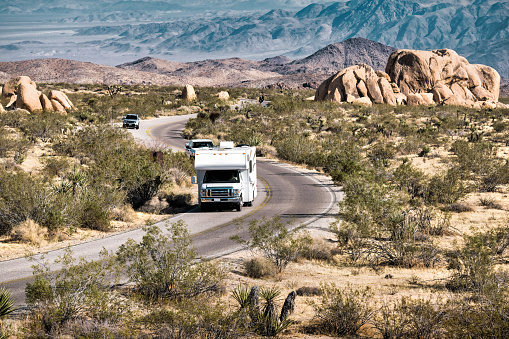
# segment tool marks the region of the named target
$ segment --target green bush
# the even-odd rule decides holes
[[[258,279],[266,277],[271,277],[275,275],[277,271],[277,267],[275,267],[272,261],[270,261],[263,257],[255,257],[250,259],[246,259],[242,262],[247,276],[251,278]]]
[[[339,288],[333,283],[323,283],[321,287],[323,294],[321,298],[321,302],[313,305],[316,317],[318,321],[321,334],[336,336],[355,335],[359,329],[370,321],[374,314],[374,310],[369,302],[373,294],[368,288],[360,290],[349,288]]]
[[[60,334],[66,326],[74,321],[92,318],[103,321],[118,322],[129,317],[131,313],[131,305],[125,300],[120,299],[112,293],[111,287],[114,283],[115,271],[114,262],[107,253],[102,252],[100,261],[87,261],[83,258],[77,261],[71,250],[67,249],[64,254],[55,260],[55,264],[61,265],[61,269],[55,274],[50,271],[50,263],[43,260],[40,264],[34,266],[35,282],[27,284],[25,290],[27,302],[32,306],[32,318],[35,323],[31,325],[33,331],[50,335]]]
[[[145,228],[146,233],[139,244],[130,239],[120,247],[117,253],[117,261],[127,266],[127,274],[131,280],[135,282],[137,288],[140,293],[150,298],[190,298],[202,294],[218,290],[225,276],[224,269],[207,261],[196,261],[197,252],[191,246],[191,239],[186,227],[182,220],[167,226],[169,237],[165,236],[156,225]]]
[[[299,257],[304,250],[305,247],[312,243],[312,239],[308,236],[297,237],[297,233],[298,229],[288,230],[289,225],[285,225],[279,216],[275,216],[273,219],[251,220],[249,230],[251,240],[246,240],[236,236],[230,237],[234,240],[244,245],[251,250],[260,252],[277,267],[279,273],[293,260]]]

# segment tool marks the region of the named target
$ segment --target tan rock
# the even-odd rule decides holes
[[[18,85],[16,107],[21,109],[25,109],[29,111],[29,112],[42,111],[42,105],[39,99],[39,93],[35,87],[31,83],[23,82]]]
[[[74,106],[65,93],[55,90],[51,90],[48,96],[49,99],[58,101],[67,111],[71,110]]]
[[[230,99],[229,93],[225,91],[222,91],[217,94],[217,95],[220,100],[226,101]]]
[[[397,105],[406,105],[407,101],[407,96],[405,94],[401,93],[395,93],[396,106]]]
[[[500,92],[500,76],[498,72],[494,69],[488,66],[476,64],[474,66],[477,70],[480,75],[482,82],[482,87],[491,93],[492,98],[494,101],[498,101]]]
[[[17,99],[17,95],[12,95],[9,102],[5,107],[6,108],[14,108],[16,105]]]
[[[452,105],[461,106],[465,106],[466,104],[465,100],[456,96],[457,95],[453,95],[444,100],[442,102],[443,105]]]
[[[379,78],[385,78],[390,84],[391,80],[391,79],[389,75],[385,72],[378,70],[377,69],[376,74]]]
[[[5,110],[2,104],[0,102],[0,113],[4,113],[5,111]]]
[[[372,107],[372,101],[367,97],[362,97],[360,98],[355,98],[355,100],[351,103],[370,107],[371,105]]]
[[[484,93],[475,93],[473,88],[481,87],[491,93],[492,100],[498,100],[500,88],[500,76],[493,68],[483,65],[471,65],[465,58],[458,55],[455,51],[447,49],[430,51],[400,50],[391,54],[386,67],[386,71],[404,94],[413,93],[427,93],[440,86],[447,86],[455,96],[463,100],[474,99],[467,90],[471,91],[476,97],[480,96],[487,97]],[[435,91],[435,102],[441,102],[450,96],[448,91]]]
[[[475,87],[482,86],[482,83],[481,76],[478,71],[476,65],[472,64],[465,65],[465,67],[468,77],[467,84],[469,88]]]
[[[450,88],[454,96],[463,100],[467,99],[466,98],[466,96],[465,87],[463,87],[458,83],[452,83]]]
[[[392,87],[388,79],[384,77],[379,77],[378,79],[378,83],[381,93],[383,97],[383,101],[388,104],[391,105],[395,106],[396,104],[396,98],[392,89]]]
[[[355,76],[358,80],[360,80],[364,81],[366,78],[366,68],[364,67],[360,67],[353,69],[353,72]]]
[[[66,113],[66,111],[64,107],[60,102],[55,99],[50,99],[52,105],[54,110],[55,111],[59,113]]]
[[[372,102],[377,104],[385,102],[384,101],[384,99],[380,90],[380,88],[378,84],[378,80],[379,78],[375,75],[373,76],[368,76],[366,79],[366,84],[368,91],[368,95]]]
[[[332,99],[335,103],[336,102],[340,103],[342,101],[341,98],[341,94],[339,92],[338,88],[335,88],[334,92],[333,93]]]
[[[369,75],[377,76],[376,75],[372,68],[364,64],[358,64],[341,70],[324,81],[318,88],[315,93],[315,100],[332,100],[335,90],[337,88],[342,100],[346,100],[346,95],[350,94],[358,98],[361,95],[358,90],[357,85],[359,81],[358,76]]]
[[[53,111],[53,107],[50,100],[46,95],[41,93],[39,97],[39,99],[41,103],[42,107],[44,111]]]
[[[500,102],[496,102],[496,108],[506,109],[509,108],[509,105],[507,104],[502,103]]]
[[[390,83],[394,93],[396,94],[397,93],[401,93],[401,92],[398,86],[393,82]]]
[[[193,101],[197,99],[197,97],[194,89],[192,85],[186,84],[182,92],[182,98],[185,100],[189,101]]]
[[[356,97],[350,94],[348,94],[346,95],[346,99],[345,101],[349,103],[353,103],[355,101]]]
[[[482,102],[481,103],[481,107],[487,109],[493,109],[497,108],[497,106],[496,102],[492,101],[484,101]]]
[[[368,91],[366,85],[366,84],[363,80],[359,80],[356,87],[357,87],[357,91],[359,95],[359,97],[367,97],[368,95]]]
[[[453,95],[453,93],[449,87],[445,85],[437,85],[432,89],[431,93],[433,94],[433,98],[434,100],[437,104],[441,103],[448,98]]]
[[[433,93],[420,93],[420,97],[421,96],[423,100],[426,105],[433,105],[434,103],[433,96],[434,98]]]
[[[424,105],[426,104],[421,95],[419,94],[421,93],[409,93],[407,96],[407,103],[409,106],[418,105]]]
[[[16,87],[19,85],[24,84],[34,86],[32,87],[37,88],[36,83],[26,76],[20,76],[11,79],[3,86],[2,91],[2,95],[5,97],[11,96],[15,94],[17,94],[16,91]]]
[[[494,100],[496,98],[494,98],[492,93],[482,87],[478,86],[476,87],[471,88],[471,91],[478,101]]]
[[[357,79],[354,73],[356,71],[358,71],[358,69],[354,71],[349,71],[344,73],[341,79],[342,81],[342,86],[341,86],[344,90],[345,97],[349,95],[356,97],[360,97],[359,96],[357,92]]]

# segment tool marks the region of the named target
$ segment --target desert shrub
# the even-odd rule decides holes
[[[390,163],[389,161],[394,158],[397,150],[395,146],[391,143],[387,142],[380,142],[370,148],[368,156],[371,161],[375,166],[379,166],[388,167]]]
[[[391,231],[397,221],[394,217],[401,214],[403,197],[396,191],[382,180],[369,173],[365,173],[350,177],[344,182],[343,189],[346,197],[339,203],[340,209],[340,215],[344,221],[351,224],[358,233],[365,237],[374,237],[387,236]]]
[[[15,228],[11,232],[11,238],[16,241],[27,242],[31,244],[40,245],[45,239],[48,234],[47,228],[43,228],[32,220],[28,219],[13,227]]]
[[[45,216],[44,210],[50,200],[49,193],[38,178],[22,172],[8,173],[10,172],[0,171],[0,234],[8,234],[15,226],[28,219],[30,219],[40,224],[44,224]]]
[[[427,339],[444,337],[445,331],[445,321],[448,315],[445,303],[436,301],[420,299],[413,300],[409,298],[402,298],[391,305],[384,304],[373,321],[375,328],[379,331],[383,338],[389,339],[396,338],[418,338]]]
[[[447,288],[453,291],[475,291],[479,295],[483,295],[497,293],[501,290],[507,288],[507,282],[499,284],[501,272],[495,270],[495,266],[497,262],[497,256],[502,255],[509,244],[507,228],[501,228],[485,233],[477,232],[472,235],[465,236],[465,242],[464,246],[449,252],[447,256],[448,262],[448,269],[454,271],[447,283]]]
[[[79,227],[86,228],[105,232],[111,230],[111,214],[109,208],[109,204],[103,200],[101,196],[91,193],[89,193],[80,201],[78,213],[79,217]]]
[[[5,330],[4,325],[2,320],[16,309],[14,306],[14,301],[13,301],[11,292],[3,287],[0,290],[0,338],[5,339],[9,337],[9,333]]]
[[[230,237],[234,240],[244,245],[251,250],[257,252],[261,252],[265,258],[273,262],[279,273],[289,264],[289,262],[300,256],[305,247],[312,243],[312,239],[308,236],[297,236],[298,229],[288,230],[289,225],[285,225],[278,215],[271,219],[253,220],[250,222],[249,229],[251,240],[246,240],[236,236]]]
[[[350,288],[339,288],[333,283],[323,283],[321,287],[323,294],[320,299],[320,302],[313,305],[315,313],[315,317],[317,320],[322,334],[337,336],[355,335],[361,327],[368,323],[374,314],[374,310],[370,304],[370,300],[373,295],[369,288],[358,290]]]
[[[133,222],[137,217],[136,213],[132,207],[127,204],[113,209],[112,212],[114,220],[122,221],[127,222]]]
[[[37,138],[45,142],[46,142],[56,137],[62,133],[62,130],[66,128],[67,122],[67,117],[63,115],[57,114],[53,112],[46,112],[39,114],[26,116],[22,121],[19,127],[22,132],[29,138]]]
[[[481,196],[479,199],[479,204],[480,202],[481,206],[493,209],[503,209],[500,203],[498,202],[492,197]]]
[[[447,210],[451,212],[462,213],[469,212],[473,211],[473,208],[467,204],[465,203],[456,202],[451,204],[450,204],[447,206]]]
[[[197,253],[191,246],[191,238],[182,220],[167,226],[169,237],[165,236],[157,226],[150,226],[145,229],[146,233],[141,242],[137,243],[131,238],[117,250],[117,261],[127,266],[127,274],[131,280],[135,282],[138,291],[150,298],[188,298],[217,290],[224,279],[224,269],[210,262],[195,260]]]
[[[415,168],[408,162],[403,162],[393,173],[393,181],[398,189],[406,191],[410,195],[411,199],[421,198],[424,196],[426,189],[426,175],[421,171]]]
[[[465,197],[472,189],[463,181],[461,172],[453,168],[454,169],[449,169],[444,173],[439,173],[429,178],[424,193],[424,201],[429,204],[451,204]]]
[[[170,192],[166,198],[166,200],[171,207],[180,208],[187,207],[191,206],[192,202],[192,195],[189,193],[180,193]]]
[[[493,144],[485,142],[472,143],[467,141],[457,140],[452,144],[452,150],[457,157],[455,163],[459,171],[467,178],[476,180],[479,190],[484,191],[492,192],[500,185],[509,183],[508,165],[508,161],[497,158],[496,153],[497,149]]]
[[[474,339],[489,338],[500,339],[509,337],[509,307],[507,295],[503,293],[485,296],[473,304],[472,299],[456,297],[450,300],[444,308],[447,313],[444,323],[445,337],[454,339],[465,338]]]
[[[61,265],[61,269],[55,274],[50,271],[50,262],[44,262],[34,265],[35,282],[27,284],[25,291],[27,303],[33,306],[32,311],[32,320],[38,324],[32,324],[32,329],[37,330],[42,333],[53,335],[61,333],[63,327],[70,322],[77,320],[90,318],[115,322],[119,322],[130,314],[131,306],[124,300],[115,297],[110,288],[114,281],[111,272],[115,272],[114,261],[110,259],[107,253],[102,252],[100,261],[87,261],[83,258],[77,261],[71,250],[67,249],[64,254],[55,260],[55,264]]]
[[[70,162],[68,158],[62,157],[43,157],[42,161],[44,165],[43,171],[45,176],[49,177],[51,179],[56,176],[60,176],[66,172],[70,167]]]
[[[151,308],[148,314],[137,319],[137,323],[143,324],[145,333],[149,332],[149,337],[190,339],[195,338],[237,338],[244,337],[246,332],[245,319],[238,316],[238,314],[225,309],[224,304],[219,301],[211,300],[210,297],[198,297],[172,303],[171,307],[161,307]]]
[[[303,286],[305,287],[301,287],[296,290],[296,294],[299,296],[321,296],[323,293],[321,288],[317,287],[311,287]]]
[[[243,262],[243,266],[247,276],[251,278],[258,279],[267,277],[271,277],[275,275],[277,271],[277,267],[275,267],[272,261],[270,261],[263,257],[256,257],[249,259],[245,259]]]
[[[313,239],[313,242],[302,248],[300,256],[308,260],[317,260],[330,261],[333,257],[334,250],[331,245],[327,243],[321,239]]]
[[[301,134],[291,133],[286,135],[282,135],[279,137],[273,140],[273,144],[276,148],[278,156],[283,159],[299,164],[308,163],[312,162],[315,154],[319,145],[316,141],[307,138]]]

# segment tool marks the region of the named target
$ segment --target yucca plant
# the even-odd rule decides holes
[[[238,302],[241,309],[247,308],[249,306],[250,302],[250,290],[249,286],[244,284],[239,285],[233,289],[232,293],[232,297]]]
[[[0,320],[7,316],[7,315],[11,313],[16,309],[13,307],[14,303],[11,293],[6,289],[2,287],[1,289],[0,287]],[[7,334],[4,334],[2,323],[0,323],[0,339],[8,338]]]

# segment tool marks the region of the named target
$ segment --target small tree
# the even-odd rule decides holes
[[[253,220],[250,222],[249,231],[252,240],[245,240],[236,235],[230,238],[248,247],[250,250],[262,252],[265,257],[274,263],[280,273],[288,265],[290,261],[296,259],[301,253],[304,248],[312,243],[312,239],[308,234],[300,237],[296,235],[298,229],[288,230],[288,224],[283,223],[280,216],[276,216],[272,219]]]
[[[197,261],[197,251],[191,247],[192,242],[184,221],[178,221],[168,226],[169,237],[163,235],[161,229],[155,225],[145,228],[146,234],[140,243],[136,243],[133,239],[129,239],[126,243],[121,246],[117,253],[117,260],[123,264],[127,265],[127,273],[130,279],[136,283],[140,292],[150,297],[185,298],[196,296],[200,294],[217,290],[225,275],[224,270],[216,265],[206,261]]]

